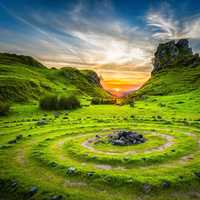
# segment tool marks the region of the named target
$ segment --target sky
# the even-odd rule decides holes
[[[159,43],[174,39],[188,38],[194,51],[200,52],[200,0],[181,0],[183,1],[174,0],[80,0],[0,0],[0,52],[8,52],[33,56],[48,67],[56,67],[58,68],[66,66],[78,67],[80,69],[91,69],[96,71],[101,78],[103,86],[109,91],[118,93],[137,89],[149,79],[152,68],[152,60],[156,49]]]

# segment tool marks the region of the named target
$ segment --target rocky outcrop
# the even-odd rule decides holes
[[[82,70],[81,72],[85,75],[89,82],[90,82],[100,87],[102,87],[100,81],[100,79],[96,72],[91,70]]]
[[[156,72],[160,70],[173,65],[177,63],[179,63],[183,65],[190,65],[194,66],[195,65],[200,64],[200,59],[198,54],[193,54],[192,50],[189,46],[189,41],[186,39],[180,39],[180,40],[176,42],[173,40],[166,43],[159,44],[159,45],[155,54],[154,62],[153,63],[154,67],[153,72]]]

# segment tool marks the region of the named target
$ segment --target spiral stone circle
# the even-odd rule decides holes
[[[133,124],[128,122],[113,124],[98,123],[98,126],[78,125],[75,123],[71,122],[70,126],[66,126],[64,122],[55,126],[50,125],[40,126],[36,125],[28,121],[10,123],[8,128],[7,122],[1,123],[1,146],[0,150],[1,160],[6,160],[9,154],[9,162],[2,162],[0,167],[5,170],[1,172],[1,177],[5,176],[15,180],[20,180],[23,184],[34,183],[34,185],[46,185],[50,189],[57,183],[61,183],[56,191],[65,191],[72,199],[75,198],[78,188],[90,188],[91,194],[87,195],[95,195],[95,184],[100,185],[114,186],[127,185],[127,187],[137,187],[139,191],[148,190],[148,187],[163,188],[163,183],[167,187],[174,185],[180,185],[197,179],[195,174],[200,166],[199,161],[200,157],[199,144],[199,132],[195,127],[165,125],[161,123],[154,124],[150,122],[146,124],[139,122]],[[101,145],[94,144],[94,139],[97,134],[104,137],[114,131],[124,129],[133,130],[143,134],[147,141],[143,144],[124,147],[118,147],[105,144]],[[11,143],[18,135],[22,135],[22,138],[15,142]],[[103,195],[106,199],[106,194],[102,194]]]

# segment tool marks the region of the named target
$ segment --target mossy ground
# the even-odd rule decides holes
[[[13,104],[9,117],[1,117],[0,126],[0,174],[1,184],[0,191],[3,199],[21,199],[31,187],[36,186],[39,191],[30,199],[51,199],[52,195],[61,194],[64,199],[103,200],[170,200],[174,199],[179,200],[199,199],[200,179],[194,174],[200,171],[200,151],[199,147],[200,133],[200,120],[199,91],[193,91],[186,94],[166,96],[151,96],[135,102],[135,107],[111,105],[103,105],[91,106],[86,100],[82,98],[83,107],[74,111],[46,112],[39,110],[37,103],[23,104]],[[143,144],[127,147],[118,147],[106,144],[89,144],[92,149],[84,147],[84,142],[98,135],[105,135],[117,129],[131,129],[142,133],[148,140]],[[16,144],[8,144],[19,135],[24,136],[17,140]],[[70,167],[75,168],[75,172],[71,174],[67,172]],[[167,189],[162,186],[165,182],[171,183]],[[44,125],[37,124],[42,119],[48,123]],[[13,182],[17,183],[16,189],[11,186]]]

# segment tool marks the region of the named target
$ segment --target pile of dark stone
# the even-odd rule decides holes
[[[126,130],[119,130],[121,131],[117,131],[112,134],[108,135],[108,141],[114,145],[124,146],[129,145],[140,144],[145,142],[147,140],[142,136],[144,135],[139,134],[136,132],[134,132]]]

